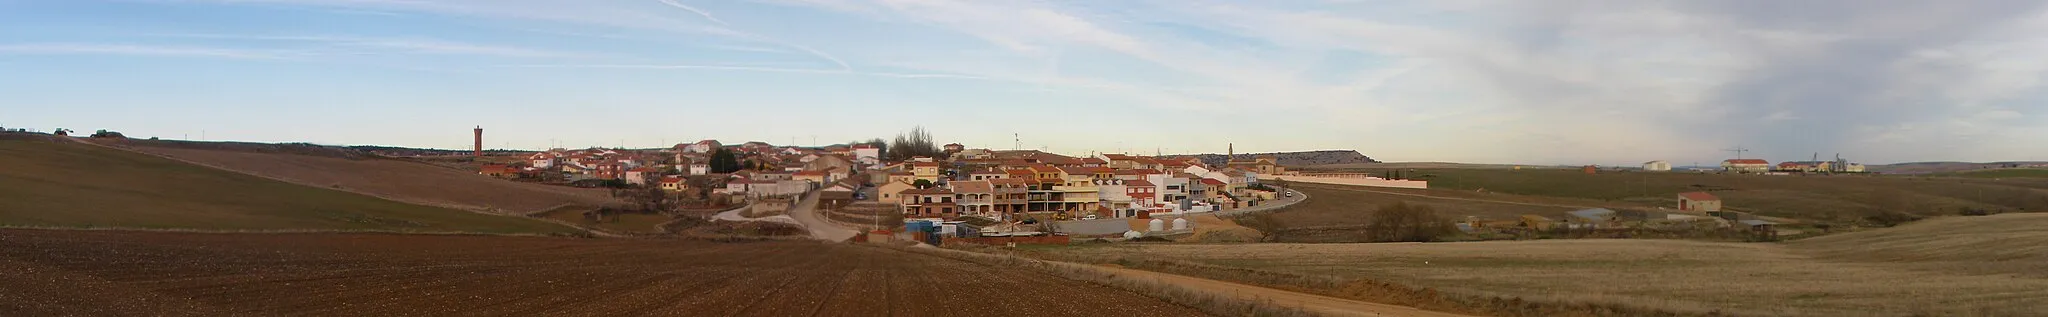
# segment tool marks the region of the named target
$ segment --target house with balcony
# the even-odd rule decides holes
[[[992,188],[993,197],[991,203],[993,213],[987,216],[1003,221],[1010,221],[1017,218],[1015,214],[1025,212],[1029,201],[1029,188],[1033,182],[1026,179],[1003,178],[987,180]]]
[[[1159,205],[1157,186],[1146,180],[1125,180],[1123,184],[1125,196],[1131,198],[1131,205],[1129,209],[1120,211],[1124,214],[1117,215],[1120,218],[1135,217],[1138,211],[1148,211],[1161,212]]]
[[[955,199],[955,194],[950,190],[935,188],[906,190],[900,193],[900,204],[903,208],[906,217],[923,218],[940,218],[950,220],[959,217],[959,207]]]
[[[1104,209],[1109,211],[1108,217],[1122,217],[1122,211],[1133,209],[1135,200],[1130,196],[1124,180],[1112,179],[1097,179],[1093,181],[1098,190],[1097,195],[1099,202],[1099,209]]]
[[[1215,202],[1217,197],[1222,196],[1221,192],[1227,189],[1227,183],[1220,181],[1216,179],[1195,177],[1199,180],[1190,184],[1189,196],[1192,200],[1207,202]]]
[[[1100,191],[1095,182],[1095,176],[1094,169],[1082,167],[1058,167],[1061,185],[1055,186],[1055,190],[1063,194],[1060,206],[1054,211],[1059,211],[1074,215],[1095,211],[1100,203]]]
[[[961,215],[972,215],[996,218],[994,204],[996,195],[993,184],[988,181],[956,181],[949,184],[955,196]]]

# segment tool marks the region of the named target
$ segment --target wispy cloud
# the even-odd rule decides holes
[[[848,75],[914,79],[994,80],[986,77],[958,74],[930,73],[868,72],[863,72],[835,69],[761,66],[751,65],[705,65],[683,64],[526,64],[524,65],[501,65],[501,67],[518,68],[563,68],[661,70],[707,70],[810,74]]]
[[[194,33],[190,34],[158,34],[163,37],[235,40],[302,42],[316,43],[325,46],[312,48],[355,48],[333,54],[383,53],[462,55],[528,58],[564,57],[590,57],[598,54],[500,45],[492,45],[451,41],[428,38],[389,38],[346,36],[309,35],[269,35]]]
[[[0,44],[0,54],[67,55],[119,55],[142,56],[199,57],[242,59],[282,59],[286,57],[284,52],[226,48],[186,46],[168,46],[121,44],[85,43],[39,43],[35,44]]]

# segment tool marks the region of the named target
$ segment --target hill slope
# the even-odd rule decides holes
[[[1599,207],[1676,206],[1676,193],[1707,190],[1723,199],[1729,210],[1753,212],[1766,216],[1838,222],[1865,222],[1870,217],[1889,212],[1901,212],[1924,216],[1956,215],[1963,209],[2019,211],[2024,210],[2048,210],[2048,179],[1999,179],[1850,176],[1778,176],[1681,173],[1607,172],[1587,175],[1577,169],[1421,169],[1406,173],[1408,177],[1429,180],[1432,191],[1478,192],[1605,201],[1613,203],[1593,205]],[[1379,173],[1379,169],[1352,169],[1360,172]]]
[[[524,214],[548,210],[564,205],[597,206],[616,202],[606,191],[512,182],[476,174],[472,171],[460,170],[418,162],[383,158],[344,148],[291,144],[221,143],[133,140],[102,141],[101,143],[233,171],[278,179],[310,186],[340,189],[408,203],[514,214]]]
[[[2004,214],[1975,217],[1945,217],[1889,228],[1806,239],[1794,242],[1789,245],[1829,259],[1865,262],[1889,262],[1910,263],[1930,269],[1976,274],[1992,273],[2019,274],[2048,277],[2048,229],[2048,213]]]
[[[407,204],[351,193],[297,185],[144,155],[45,137],[24,137],[16,135],[0,139],[0,177],[0,225],[25,226],[251,230],[364,230],[413,232],[572,233],[578,230],[531,219],[485,215],[458,210]]]
[[[1233,159],[1240,160],[1252,160],[1260,156],[1272,155],[1276,157],[1279,165],[1290,166],[1302,166],[1340,164],[1373,163],[1379,163],[1355,150],[1324,150],[1318,151],[1262,153],[1236,154]],[[1222,165],[1234,157],[1229,155],[1219,154],[1197,154],[1193,155],[1168,155],[1169,158],[1188,157],[1195,157],[1210,165]]]

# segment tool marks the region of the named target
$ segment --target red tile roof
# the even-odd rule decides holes
[[[1035,182],[1029,179],[1017,178],[1006,178],[1004,179],[996,179],[988,180],[991,184],[1000,185],[1027,185]]]
[[[956,192],[963,193],[988,193],[993,192],[992,182],[986,181],[957,181],[950,184]]]
[[[1081,160],[1084,164],[1107,164],[1108,162],[1099,158],[1094,158],[1090,158],[1086,158]]]
[[[1163,174],[1165,173],[1156,170],[1146,169],[1128,169],[1124,170],[1116,170],[1114,174],[1121,175],[1144,175],[1159,174]]]
[[[1205,178],[1200,182],[1206,185],[1227,185],[1227,183],[1213,179]]]
[[[1124,185],[1134,187],[1154,187],[1155,185],[1147,181],[1143,180],[1132,180],[1128,181],[1124,181]]]
[[[937,195],[952,194],[952,191],[938,188],[929,188],[927,189],[914,189],[906,190],[900,193],[904,195]]]
[[[1716,201],[1720,200],[1719,198],[1706,192],[1687,192],[1678,194],[1683,198],[1694,201]]]

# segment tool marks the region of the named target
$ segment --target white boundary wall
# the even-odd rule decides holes
[[[1313,183],[1347,185],[1393,188],[1420,189],[1428,189],[1428,181],[1404,180],[1390,180],[1374,177],[1352,178],[1297,176],[1276,176],[1280,180]]]

